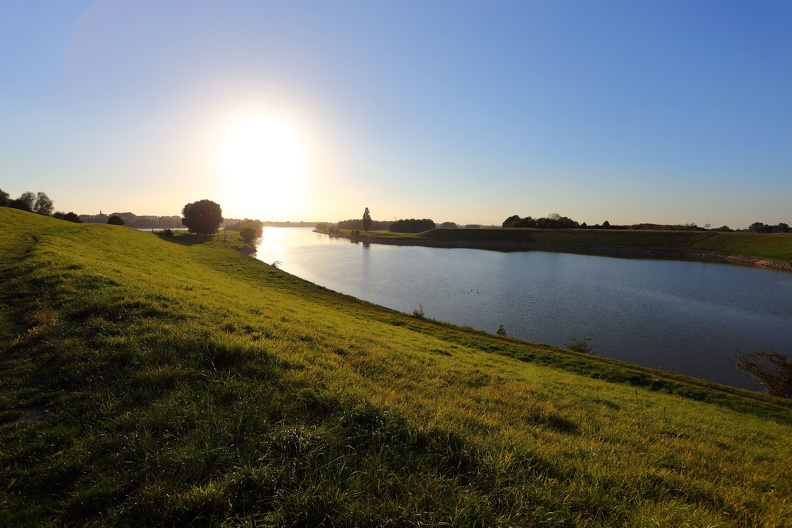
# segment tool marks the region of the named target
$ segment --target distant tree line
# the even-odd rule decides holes
[[[370,220],[369,229],[374,231],[381,230],[387,230],[392,232],[417,233],[427,231],[435,228],[436,224],[430,219],[401,219],[393,221],[384,221]],[[351,219],[339,221],[335,225],[328,223],[320,223],[315,226],[316,231],[332,234],[338,234],[341,230],[358,231],[365,231],[365,227],[363,218],[358,219]],[[455,223],[451,222],[447,222],[443,227],[457,227]]]
[[[54,208],[53,201],[43,192],[39,192],[35,194],[29,191],[22,193],[17,199],[12,199],[8,193],[0,190],[0,206],[9,207],[48,216],[52,215]]]
[[[117,217],[124,221],[122,225],[138,229],[155,229],[178,228],[182,227],[181,216],[165,216],[143,215],[139,216],[131,212],[114,212],[109,215],[101,213],[96,215],[79,215],[82,221],[88,223],[109,223],[110,218]]]
[[[647,230],[699,230],[703,231],[707,229],[698,227],[695,223],[690,223],[682,225],[664,225],[660,224],[644,223],[629,225],[613,225],[608,220],[604,221],[600,224],[589,225],[585,222],[581,223],[564,216],[554,213],[542,218],[535,218],[528,216],[523,218],[518,215],[513,215],[507,218],[502,224],[503,227],[537,228],[540,229],[566,229],[573,228],[596,229]],[[726,225],[716,230],[731,231]]]
[[[513,215],[505,219],[502,225],[503,227],[553,229],[575,228],[596,229],[643,230],[682,231],[704,231],[733,232],[734,230],[725,225],[720,227],[712,227],[707,223],[703,228],[694,223],[672,225],[666,224],[642,223],[627,225],[613,225],[607,220],[600,224],[588,225],[584,222],[580,223],[557,214],[551,214],[544,218],[533,218],[529,216],[523,218],[518,215]],[[788,223],[780,223],[774,226],[755,221],[747,230],[756,233],[791,233]]]
[[[336,234],[337,228],[331,224],[325,222],[321,222],[316,225],[314,230],[318,232],[330,234]]]
[[[66,213],[58,211],[54,212],[54,203],[45,192],[41,192],[33,193],[29,191],[24,192],[17,199],[12,199],[8,193],[0,190],[0,207],[9,207],[46,216],[52,216],[58,219],[79,223],[81,222],[79,216],[72,212]]]
[[[555,229],[576,228],[581,226],[579,223],[569,218],[553,213],[546,217],[534,219],[530,216],[522,218],[518,215],[514,215],[507,218],[502,225],[504,227],[521,227],[547,229]]]
[[[365,230],[364,222],[362,218],[357,219],[350,219],[337,222],[336,226],[338,229],[353,230],[359,229],[360,230]],[[388,221],[377,221],[372,219],[367,230],[387,230],[392,222]]]
[[[749,226],[748,230],[752,232],[759,233],[789,233],[790,229],[789,225],[785,223],[780,223],[774,226],[765,224],[761,222],[755,222]]]
[[[222,224],[222,228],[234,231],[239,231],[246,225],[251,225],[253,226],[262,233],[265,223],[260,220],[256,219],[251,219],[246,218],[242,219],[225,219]]]
[[[392,222],[387,229],[392,232],[409,233],[418,233],[434,229],[436,226],[434,222],[430,219],[403,219]]]
[[[59,212],[55,212],[52,217],[59,219],[76,223],[82,223],[82,221],[77,213],[71,212],[67,213]]]

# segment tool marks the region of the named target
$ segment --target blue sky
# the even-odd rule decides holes
[[[792,2],[666,1],[331,1],[74,1],[0,0],[0,188],[15,197],[25,191],[46,191],[58,210],[81,213],[130,211],[140,214],[179,214],[183,204],[207,197],[220,203],[227,217],[330,221],[358,217],[367,206],[375,219],[428,217],[438,221],[497,224],[513,214],[538,217],[555,212],[582,222],[697,224],[741,228],[755,222],[792,222]],[[279,125],[252,139],[274,144],[246,154],[237,144],[238,162],[218,162],[218,152],[250,117]]]

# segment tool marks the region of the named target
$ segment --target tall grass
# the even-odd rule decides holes
[[[442,324],[391,311],[329,291],[238,253],[231,242],[181,236],[166,239],[122,227],[74,224],[0,208],[0,346],[0,525],[440,526],[782,526],[791,518],[792,412],[786,401],[593,357]]]

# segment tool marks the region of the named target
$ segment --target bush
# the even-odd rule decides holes
[[[755,352],[739,356],[736,364],[737,368],[750,374],[757,382],[761,384],[770,395],[785,398],[792,398],[792,357],[776,353]]]
[[[82,223],[82,219],[78,215],[73,212],[65,213],[57,211],[53,214],[54,218],[62,220],[69,221],[75,223]]]
[[[241,237],[246,244],[252,245],[255,241],[260,236],[257,232],[255,225],[247,224],[241,228],[239,232]]]
[[[592,354],[593,350],[591,343],[592,338],[591,337],[580,339],[575,338],[577,337],[572,337],[566,345],[566,349],[573,351]]]
[[[109,218],[107,223],[111,225],[116,225],[123,226],[125,223],[123,219],[120,216],[114,215]]]

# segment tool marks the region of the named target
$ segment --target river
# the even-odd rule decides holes
[[[736,355],[758,351],[790,353],[792,346],[792,273],[726,264],[673,260],[655,260],[534,251],[504,252],[457,248],[450,249],[372,244],[368,246],[312,232],[311,228],[266,228],[256,257],[268,263],[278,262],[281,269],[322,286],[409,314],[420,307],[427,317],[494,333],[502,324],[509,336],[564,347],[572,338],[589,340],[595,354],[667,371],[672,371],[732,386],[756,390],[761,387],[734,366]]]

